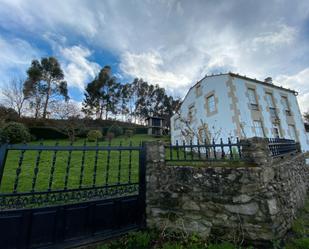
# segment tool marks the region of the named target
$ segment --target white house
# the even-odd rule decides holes
[[[271,78],[267,78],[263,81],[250,78],[233,73],[206,76],[191,87],[185,97],[178,113],[171,118],[171,133],[172,143],[192,140],[196,142],[198,137],[200,142],[205,139],[232,138],[249,138],[255,136],[273,138],[286,138],[293,139],[300,142],[302,150],[309,151],[309,141],[305,129],[304,124],[297,100],[297,92],[289,89],[274,85]]]

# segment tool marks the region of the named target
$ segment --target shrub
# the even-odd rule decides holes
[[[150,246],[151,241],[151,237],[150,237],[149,233],[141,232],[135,232],[137,233],[130,234],[127,239],[126,242],[126,248],[131,249],[140,249],[149,248]]]
[[[174,243],[169,242],[165,243],[162,247],[162,249],[184,249],[184,247],[180,244],[178,243]]]
[[[106,138],[110,143],[112,140],[115,136],[116,135],[112,132],[108,132],[106,135]]]
[[[137,127],[139,128],[135,128],[135,133],[138,134],[148,134],[148,128],[144,127]]]
[[[90,130],[87,135],[87,140],[90,142],[94,142],[103,137],[101,131],[97,130]]]
[[[123,128],[117,125],[113,125],[108,129],[107,133],[114,133],[115,137],[119,136],[123,134]]]
[[[27,127],[20,123],[15,122],[11,122],[7,124],[6,124],[3,129],[2,132],[2,139],[9,140],[11,144],[12,143],[15,143],[26,142],[30,141],[31,137],[29,130],[28,131]]]
[[[0,119],[4,121],[14,121],[19,119],[18,114],[14,109],[5,107],[5,106],[0,105]]]
[[[33,136],[37,139],[64,139],[68,138],[68,135],[52,127],[30,127],[29,129],[32,136]]]
[[[212,244],[208,246],[208,249],[237,249],[237,247],[232,244],[228,242],[224,242],[220,244]]]
[[[127,138],[131,138],[133,136],[134,132],[135,131],[131,129],[127,129],[125,132],[125,135]]]
[[[285,247],[288,249],[309,249],[309,238],[297,238],[299,239],[295,239],[290,242],[292,243],[290,243]]]
[[[3,128],[0,127],[0,143],[5,142],[5,137],[3,132]]]

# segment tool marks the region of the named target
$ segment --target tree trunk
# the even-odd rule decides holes
[[[103,106],[101,106],[100,109],[99,119],[102,120],[103,112]]]
[[[51,81],[49,78],[47,91],[46,98],[44,106],[43,115],[43,119],[46,119],[47,113],[47,109],[49,101],[49,99],[51,92]]]

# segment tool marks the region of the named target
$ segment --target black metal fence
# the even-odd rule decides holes
[[[198,140],[195,144],[192,141],[188,142],[183,141],[181,142],[176,141],[176,144],[171,144],[165,145],[166,161],[213,161],[236,160],[243,160],[243,155],[242,151],[244,147],[249,145],[245,142],[238,139],[238,138],[233,142],[229,137],[225,143],[222,138],[218,141],[213,140],[210,142],[206,140],[201,144]],[[290,153],[295,153],[300,151],[299,143],[296,143],[294,140],[277,138],[267,138],[268,146],[272,157],[278,157]]]
[[[102,145],[98,143],[74,145],[46,145],[42,144],[22,145],[2,144],[0,149],[0,249],[22,248],[67,248],[76,247],[84,243],[94,242],[114,236],[118,236],[125,232],[145,227],[145,147],[140,145],[134,147],[131,142],[124,146]]]
[[[108,145],[104,147],[98,143],[94,145],[87,145],[85,141],[83,144],[76,146],[72,144],[68,145],[44,145],[43,143],[36,145],[18,144],[2,144],[0,148],[0,209],[30,207],[34,207],[55,204],[83,201],[136,194],[140,189],[139,176],[142,145],[133,146],[131,142],[125,147],[121,143],[117,146]]]
[[[288,154],[299,152],[299,147],[300,149],[299,143],[297,143],[293,140],[288,139],[276,138],[268,138],[269,148],[273,157],[279,157]]]
[[[201,144],[198,140],[195,145],[191,140],[188,144],[185,141],[179,142],[178,141],[174,144],[165,145],[166,157],[166,161],[211,161],[234,160],[242,160],[242,147],[244,144],[240,142],[238,138],[233,142],[229,137],[226,144],[222,138],[217,142],[213,139],[211,143],[206,140]]]

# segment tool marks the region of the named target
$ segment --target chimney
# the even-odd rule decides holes
[[[265,83],[272,84],[273,84],[272,79],[272,77],[268,77],[264,79]]]

